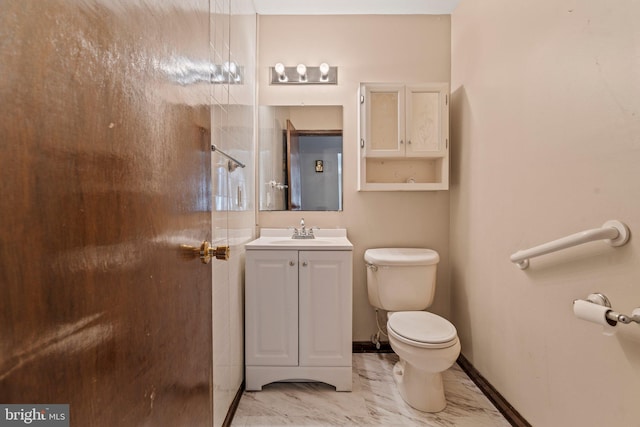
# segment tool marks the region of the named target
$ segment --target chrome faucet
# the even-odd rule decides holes
[[[304,218],[301,218],[300,224],[300,228],[298,229],[294,228],[293,234],[292,237],[294,239],[314,239],[315,237],[313,230],[319,228],[317,227],[306,228],[304,220]]]

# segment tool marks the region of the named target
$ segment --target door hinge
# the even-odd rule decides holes
[[[445,95],[445,105],[448,105],[448,95]]]
[[[363,104],[364,104],[364,99],[365,101],[364,95],[360,95],[360,103]]]

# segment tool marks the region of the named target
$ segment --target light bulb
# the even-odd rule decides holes
[[[281,82],[285,82],[288,80],[286,75],[285,72],[285,67],[283,63],[276,63],[274,67],[274,70],[278,76],[278,81]]]
[[[297,73],[299,74],[301,82],[306,80],[306,66],[303,64],[298,64],[296,70],[297,68]]]
[[[327,77],[327,76],[329,72],[330,68],[328,63],[321,63],[319,67],[320,72],[322,77]]]

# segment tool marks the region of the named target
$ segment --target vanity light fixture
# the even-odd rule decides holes
[[[270,68],[271,74],[270,84],[274,85],[287,84],[337,84],[337,66],[330,66],[327,62],[319,64],[321,66],[307,66],[301,63],[296,66],[286,66],[282,63],[278,63],[274,66]]]
[[[183,86],[202,83],[238,85],[244,83],[244,68],[236,63],[228,61],[221,64],[215,64],[209,61],[200,61],[178,56],[157,61],[154,65],[171,81],[175,83]]]
[[[243,71],[243,67],[238,65],[234,62],[227,61],[220,65],[213,64],[212,68],[211,79],[211,83],[218,84],[243,84],[244,80]]]

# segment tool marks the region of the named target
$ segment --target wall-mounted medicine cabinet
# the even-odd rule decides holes
[[[448,83],[432,83],[414,84],[362,83],[359,92],[359,132],[360,152],[358,164],[359,168],[359,191],[415,191],[448,190],[449,160],[449,100]]]

